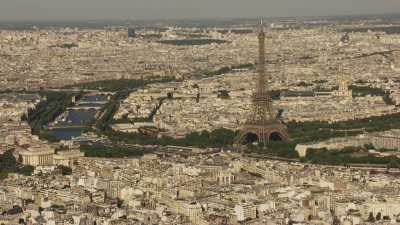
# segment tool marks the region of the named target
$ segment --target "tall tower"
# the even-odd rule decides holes
[[[258,141],[265,144],[271,141],[286,140],[288,137],[287,127],[278,119],[273,110],[272,101],[269,91],[267,88],[265,68],[265,34],[262,22],[261,20],[258,36],[259,47],[258,50],[258,66],[257,71],[258,75],[256,88],[252,96],[252,109],[246,122],[242,126],[238,135],[235,140],[235,144],[242,145]]]

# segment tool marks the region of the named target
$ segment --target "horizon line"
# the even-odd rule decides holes
[[[28,20],[24,19],[11,19],[1,20],[0,18],[0,23],[22,23],[55,22],[135,22],[133,21],[142,22],[149,22],[172,21],[208,21],[212,20],[216,21],[235,20],[259,20],[260,18],[268,20],[281,19],[287,18],[296,19],[319,18],[324,18],[328,19],[334,17],[376,17],[399,16],[400,19],[400,12],[392,12],[388,13],[371,13],[349,14],[343,14],[321,15],[305,15],[283,16],[253,16],[249,17],[243,16],[234,17],[230,16],[222,17],[200,17],[184,18],[186,17],[178,18],[158,18],[144,19],[122,18],[109,18],[73,19],[32,19]]]

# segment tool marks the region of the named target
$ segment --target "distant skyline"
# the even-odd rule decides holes
[[[0,7],[0,21],[39,21],[76,20],[138,20],[161,19],[183,19],[234,18],[275,17],[314,16],[353,15],[370,14],[400,13],[400,0],[1,0]]]

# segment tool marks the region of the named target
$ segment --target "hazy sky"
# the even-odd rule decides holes
[[[0,0],[0,20],[69,20],[92,19],[159,19],[166,18],[170,19],[179,18],[214,18],[239,17],[303,16],[366,14],[400,13],[400,0]]]

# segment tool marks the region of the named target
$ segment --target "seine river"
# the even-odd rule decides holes
[[[388,34],[396,34],[400,33],[400,26],[392,26],[388,27],[372,27],[354,28],[347,28],[340,30],[343,32],[368,32],[369,30],[375,32],[384,32]]]
[[[95,118],[97,111],[96,109],[80,110],[74,110],[69,111],[67,116],[65,120],[58,123],[57,126],[63,126],[60,128],[55,128],[50,131],[59,139],[62,140],[70,140],[74,137],[80,137],[84,128],[85,127],[73,127],[76,126],[83,126]],[[107,101],[107,96],[97,95],[92,96],[84,96],[79,100],[78,105],[80,101],[81,102],[85,102],[84,104],[80,104],[80,106],[90,107],[91,106],[102,106],[104,101]]]

